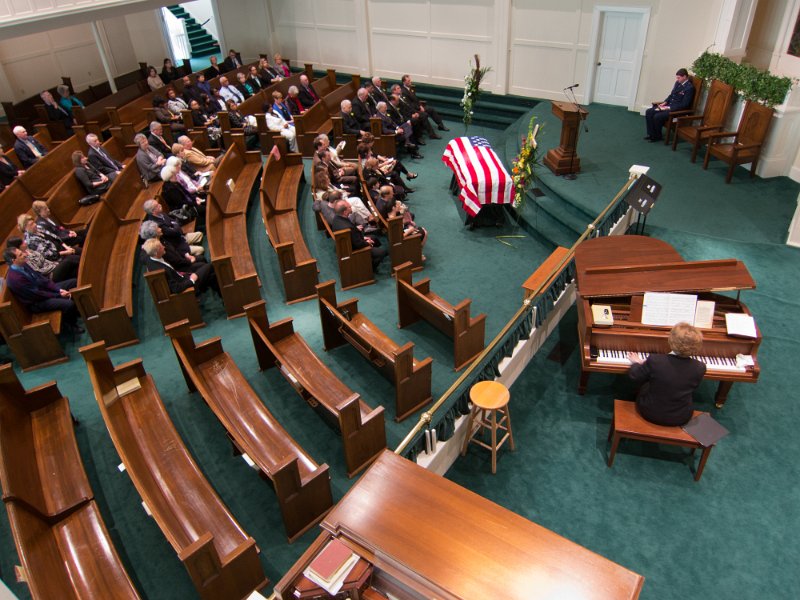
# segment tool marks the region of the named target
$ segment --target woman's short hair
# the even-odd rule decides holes
[[[146,220],[141,224],[139,234],[141,239],[146,240],[158,237],[158,232],[159,226],[155,221]]]
[[[31,207],[34,212],[37,216],[41,215],[44,209],[49,208],[46,202],[39,200],[37,200],[32,203]]]
[[[17,221],[17,225],[19,229],[23,234],[26,232],[28,224],[33,221],[33,217],[26,213],[27,214],[22,214],[18,216]]]
[[[296,95],[299,93],[299,89],[297,88],[298,87],[293,85],[288,88],[288,93],[291,95]]]
[[[701,351],[703,340],[703,335],[697,328],[685,322],[680,322],[674,326],[670,332],[669,339],[669,344],[672,351],[679,356],[688,357],[696,355]]]
[[[165,182],[170,180],[177,173],[174,167],[170,165],[166,165],[161,169],[160,174],[161,179]]]

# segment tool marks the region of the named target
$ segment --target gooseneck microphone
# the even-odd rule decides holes
[[[575,88],[579,87],[579,83],[575,83],[577,84],[574,84],[563,89],[566,90],[571,90]]]

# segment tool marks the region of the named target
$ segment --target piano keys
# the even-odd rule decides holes
[[[580,394],[584,394],[590,372],[626,373],[630,365],[626,353],[669,353],[668,336],[671,328],[641,324],[644,293],[653,291],[697,294],[699,300],[715,301],[712,327],[701,329],[704,339],[700,356],[696,357],[707,365],[705,379],[720,381],[715,397],[717,408],[723,407],[733,382],[756,382],[760,372],[757,355],[762,335],[758,331],[755,340],[728,335],[725,323],[726,313],[751,313],[746,305],[736,298],[719,293],[755,288],[755,283],[743,263],[735,259],[687,262],[666,242],[642,236],[616,236],[590,239],[576,248],[576,266],[578,322],[581,351],[581,375],[578,388]],[[612,326],[594,326],[590,305],[596,302],[611,306],[614,321]],[[752,356],[752,366],[740,365],[736,355]]]

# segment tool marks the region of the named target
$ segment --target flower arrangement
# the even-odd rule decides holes
[[[491,71],[491,67],[481,67],[479,55],[474,55],[475,65],[465,78],[465,84],[464,95],[462,99],[461,104],[463,111],[463,122],[467,128],[471,123],[473,115],[473,108],[479,97],[481,92],[480,85],[482,80],[489,71]],[[472,60],[469,65],[472,66]]]
[[[535,169],[539,164],[539,157],[537,149],[538,145],[536,136],[540,128],[535,116],[530,119],[527,136],[522,137],[522,145],[518,155],[512,162],[512,181],[514,185],[515,192],[513,205],[516,210],[520,211],[524,205],[527,190],[536,178],[536,173]]]

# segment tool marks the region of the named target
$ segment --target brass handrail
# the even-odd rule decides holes
[[[421,415],[418,421],[393,452],[397,454],[402,453],[417,434],[421,431],[431,422],[433,414],[438,410],[451,395],[473,372],[488,354],[492,352],[506,334],[510,331],[517,319],[530,310],[533,305],[532,299],[540,295],[548,282],[562,270],[572,259],[577,246],[594,233],[598,225],[613,208],[622,195],[626,192],[635,176],[631,175],[621,189],[574,243],[566,254],[534,291],[525,298],[522,305],[494,338],[470,364],[467,368],[429,409]]]

